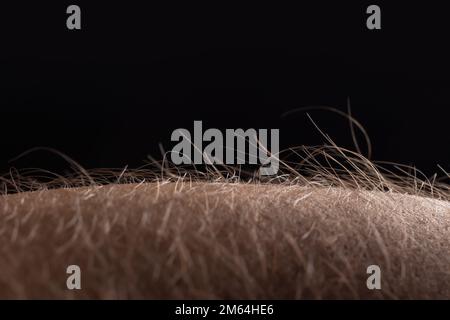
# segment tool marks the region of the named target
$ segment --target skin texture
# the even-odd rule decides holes
[[[368,191],[335,187],[329,188],[299,185],[224,183],[178,181],[98,186],[28,192],[0,196],[0,298],[46,298],[71,299],[98,298],[102,299],[173,298],[229,298],[233,299],[374,298],[400,299],[421,298],[450,298],[450,202],[394,192]],[[80,266],[82,290],[66,289],[66,267],[73,264]],[[368,266],[374,264],[381,267],[381,290],[369,290],[366,285]]]

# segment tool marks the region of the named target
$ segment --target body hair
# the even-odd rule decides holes
[[[331,146],[305,147],[288,150],[298,159],[280,162],[282,169],[277,176],[266,178],[255,176],[252,171],[245,172],[238,167],[207,167],[203,170],[175,167],[166,162],[149,164],[137,170],[119,169],[80,170],[74,163],[75,173],[71,176],[61,176],[42,170],[11,171],[1,178],[3,194],[0,201],[0,298],[97,298],[102,299],[171,298],[284,299],[363,298],[413,299],[450,298],[450,197],[448,175],[427,177],[414,168],[393,165],[389,168],[375,164],[357,153]],[[66,267],[72,264],[79,265],[82,271],[82,290],[71,291],[66,288]],[[382,290],[368,290],[366,286],[366,268],[374,263],[382,269]]]

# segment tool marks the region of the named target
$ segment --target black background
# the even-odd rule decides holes
[[[11,300],[9,301],[0,301],[2,310],[25,317],[29,314],[29,310],[33,310],[33,315],[47,319],[60,319],[63,315],[64,319],[79,319],[89,315],[100,318],[111,317],[129,318],[135,316],[141,318],[143,314],[148,319],[183,319],[183,316],[175,315],[175,310],[183,304],[190,306],[207,306],[220,311],[220,304],[229,305],[272,305],[274,311],[272,315],[221,315],[217,313],[209,313],[206,319],[296,319],[300,317],[317,318],[321,319],[331,317],[350,319],[379,319],[384,317],[388,314],[395,317],[418,317],[422,318],[438,316],[448,310],[448,301],[424,300],[419,301],[397,300],[327,300],[247,300],[243,301],[229,300],[197,300],[193,301],[169,300],[69,300],[59,301]],[[201,315],[196,318],[201,320]]]
[[[18,3],[1,7],[0,100],[1,139],[0,144],[0,171],[5,172],[11,167],[39,167],[59,172],[68,166],[60,157],[44,151],[34,152],[12,162],[10,160],[28,149],[39,146],[51,147],[65,153],[87,168],[138,166],[150,155],[161,158],[158,142],[168,151],[173,145],[169,138],[173,130],[180,127],[192,130],[194,120],[203,120],[205,128],[280,128],[281,147],[324,144],[324,140],[303,112],[280,118],[284,112],[304,106],[327,105],[346,111],[348,97],[352,107],[352,113],[366,129],[372,140],[375,160],[384,160],[416,165],[429,174],[437,171],[437,163],[450,171],[449,99],[450,51],[448,47],[450,29],[447,9],[442,2],[425,2],[413,4],[409,1],[379,2],[296,1],[295,5],[281,2],[259,3],[226,2],[145,4],[138,2],[59,2],[52,3]],[[346,147],[352,146],[348,120],[329,112],[311,110],[310,115],[322,130],[329,134],[337,144]],[[82,11],[82,30],[72,32],[66,28],[66,9],[69,4],[78,4]],[[382,12],[382,31],[366,29],[366,9],[369,4],[379,4]]]

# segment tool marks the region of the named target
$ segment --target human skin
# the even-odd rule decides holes
[[[193,182],[181,180],[174,182],[156,182],[136,184],[117,184],[25,192],[0,196],[0,298],[102,299],[179,298],[271,299],[368,298],[404,299],[417,298],[450,298],[450,203],[444,200],[392,192],[370,191],[337,187],[320,187],[282,184]],[[68,290],[66,267],[77,264],[81,269],[81,290]],[[366,284],[369,265],[378,265],[381,270],[381,290],[369,290]]]

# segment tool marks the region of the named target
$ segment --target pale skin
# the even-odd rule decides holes
[[[0,298],[124,298],[230,298],[234,299],[371,298],[450,298],[450,202],[433,198],[389,192],[293,185],[197,182],[180,181],[98,186],[28,192],[0,196]],[[81,290],[68,290],[66,286],[66,267],[74,264],[81,268]],[[366,267],[374,264],[380,266],[382,290],[368,290]]]

